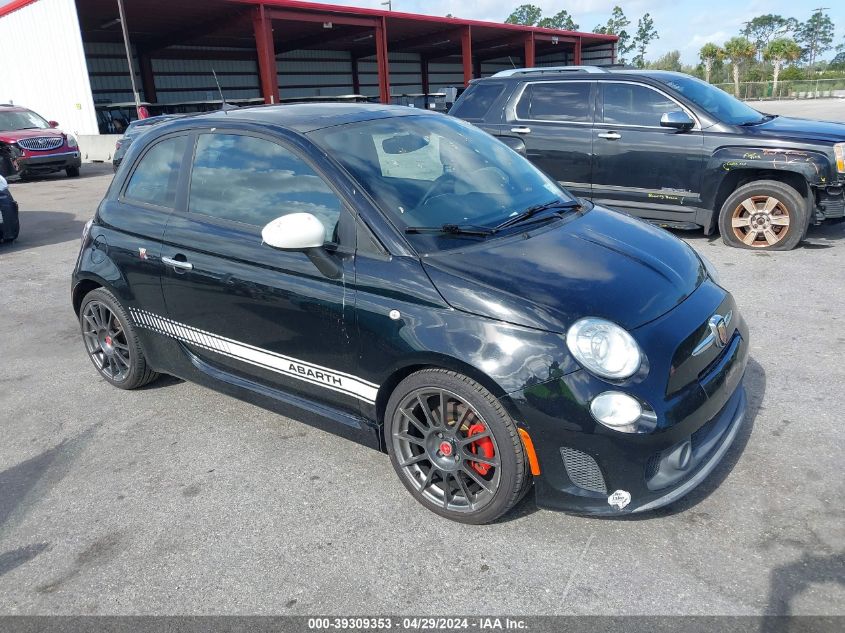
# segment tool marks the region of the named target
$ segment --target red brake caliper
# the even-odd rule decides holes
[[[470,448],[472,453],[490,459],[494,458],[494,446],[491,438],[487,436],[471,443]],[[474,462],[471,462],[471,467],[482,476],[486,476],[492,467],[491,465]],[[479,422],[470,426],[467,434],[468,438],[486,431],[485,426]]]

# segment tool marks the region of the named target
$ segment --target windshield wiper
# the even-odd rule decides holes
[[[552,209],[567,210],[575,210],[581,208],[581,204],[574,200],[566,202],[559,200],[554,200],[544,203],[535,205],[528,208],[516,215],[512,216],[493,228],[495,232],[525,222],[529,220],[541,212]]]
[[[417,226],[410,226],[405,229],[405,234],[436,233],[443,233],[453,235],[465,235],[485,237],[494,234],[496,231],[490,228],[472,225],[467,225],[451,224],[447,223],[440,226],[433,227]]]

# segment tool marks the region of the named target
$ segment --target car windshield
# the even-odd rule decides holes
[[[765,120],[764,115],[722,90],[694,77],[678,75],[674,75],[668,78],[661,76],[660,80],[722,122],[735,125],[745,125],[759,123]]]
[[[435,230],[430,234],[408,236],[426,250],[448,248],[457,239],[455,227],[473,229],[475,238],[488,236],[489,230],[533,207],[575,202],[574,198],[520,155],[482,130],[460,120],[443,115],[428,114],[416,116],[403,116],[348,124],[321,129],[310,133],[312,139],[342,164],[371,196],[401,231],[423,226]],[[436,228],[445,226],[454,229],[438,236]]]
[[[30,129],[48,129],[50,126],[48,122],[34,112],[28,111],[6,111],[0,113],[0,130],[4,131],[8,131]]]

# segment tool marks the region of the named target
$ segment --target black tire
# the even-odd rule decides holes
[[[386,445],[393,466],[403,484],[422,505],[439,515],[462,523],[481,524],[492,522],[510,510],[528,490],[531,481],[526,456],[516,425],[499,401],[484,387],[468,377],[444,369],[426,369],[408,376],[394,390],[386,407],[384,428]],[[432,416],[426,432],[408,419],[406,413],[413,405],[418,408],[412,411],[419,423],[423,416],[420,401],[416,398],[419,394],[428,403],[445,402],[445,406],[436,406],[427,410]],[[471,437],[484,438],[492,453],[485,456]],[[485,466],[471,458],[490,458],[486,472],[479,472]],[[452,444],[447,454],[433,448],[439,444]],[[441,492],[443,501],[433,499]],[[438,414],[441,410],[446,411],[445,417]],[[405,441],[412,433],[413,441]],[[444,400],[437,400],[442,392]]]
[[[82,301],[79,320],[85,346],[89,357],[100,375],[113,386],[128,390],[139,388],[157,379],[159,374],[148,366],[135,330],[122,306],[110,292],[101,287],[88,293]],[[99,352],[95,350],[99,344]]]
[[[71,178],[75,178],[80,176],[80,168],[78,167],[69,167],[64,171],[66,171],[66,175]]]
[[[770,180],[759,180],[741,186],[726,199],[719,213],[719,226],[723,241],[733,247],[757,250],[785,251],[794,249],[803,239],[807,225],[807,204],[805,198],[792,187],[782,182]]]

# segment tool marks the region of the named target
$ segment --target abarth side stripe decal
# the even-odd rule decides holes
[[[130,307],[129,311],[134,324],[157,333],[270,371],[354,397],[372,405],[375,401],[379,386],[352,375],[337,371],[240,342],[183,324],[147,311]]]

